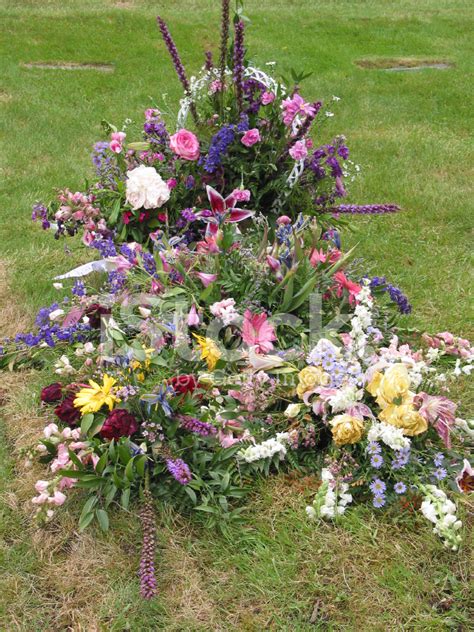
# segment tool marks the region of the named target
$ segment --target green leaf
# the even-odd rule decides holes
[[[91,523],[94,518],[94,514],[95,513],[91,512],[86,514],[82,517],[81,518],[79,522],[79,531],[81,532],[86,529],[89,524]]]
[[[214,508],[207,505],[200,505],[196,507],[195,506],[195,510],[200,511],[207,513],[216,514],[217,512],[218,511]]]
[[[196,494],[192,488],[187,485],[184,488],[184,490],[190,498],[194,505],[197,503],[197,498]]]
[[[102,474],[106,466],[108,459],[108,455],[107,451],[102,454],[97,463],[95,467],[95,469],[98,474]]]
[[[144,455],[139,455],[135,460],[135,468],[138,475],[142,478],[144,477],[146,461],[147,461],[147,457]]]
[[[124,445],[125,444],[121,444],[119,445],[118,446],[118,451],[120,460],[125,466],[130,461],[131,457],[131,455],[128,446]]]
[[[114,203],[111,213],[109,217],[109,224],[113,224],[112,225],[116,223],[119,217],[121,203],[120,199],[117,199]]]
[[[102,509],[97,509],[95,513],[97,519],[102,530],[105,532],[108,530],[109,526],[109,520],[108,515],[106,511]]]
[[[125,488],[127,489],[124,489],[121,495],[121,504],[124,509],[128,509],[130,497],[130,488]]]
[[[88,413],[83,416],[81,422],[81,431],[84,435],[88,435],[87,434],[92,425],[94,421],[94,416],[92,413]]]
[[[126,466],[125,471],[125,475],[128,480],[132,482],[135,478],[134,474],[134,470],[133,466],[135,457],[133,457],[133,458],[129,460]]]

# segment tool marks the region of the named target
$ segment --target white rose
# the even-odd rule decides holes
[[[126,183],[126,199],[134,211],[141,208],[150,209],[159,208],[170,198],[170,190],[161,177],[153,167],[147,167],[142,165],[128,172]]]

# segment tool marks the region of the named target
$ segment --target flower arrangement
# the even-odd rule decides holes
[[[230,521],[242,522],[242,500],[257,475],[267,476],[283,467],[320,476],[321,484],[306,512],[310,519],[337,519],[356,501],[371,503],[376,510],[391,504],[393,511],[420,510],[446,545],[455,550],[461,543],[462,523],[445,484],[452,477],[460,494],[473,491],[472,467],[465,456],[474,432],[473,424],[456,416],[457,405],[447,397],[451,381],[473,370],[474,348],[448,332],[407,339],[394,326],[394,308],[405,314],[412,309],[406,296],[382,277],[367,278],[350,252],[341,251],[342,215],[357,213],[376,214],[397,211],[396,205],[351,206],[336,203],[347,194],[344,179],[350,178],[349,152],[342,137],[315,149],[310,133],[322,106],[301,97],[298,76],[292,89],[248,63],[244,43],[244,22],[236,15],[233,43],[229,46],[229,1],[223,0],[220,59],[216,66],[208,52],[202,74],[189,80],[166,24],[158,17],[158,24],[184,90],[175,134],[169,132],[158,109],[146,110],[142,141],[128,142],[128,131],[109,128],[110,141],[94,146],[95,183],[84,193],[61,192],[51,205],[36,204],[32,215],[58,236],[83,231],[82,241],[102,256],[55,279],[58,291],[73,280],[69,300],[40,309],[34,331],[3,342],[0,363],[11,367],[29,362],[54,365],[57,381],[42,389],[40,400],[51,413],[42,437],[29,453],[44,462],[48,477],[38,481],[34,498],[38,519],[47,523],[72,492],[85,494],[79,525],[82,530],[95,520],[106,531],[113,506],[141,502],[143,544],[139,575],[143,598],[156,595],[154,499],[201,515],[208,526],[224,528]]]

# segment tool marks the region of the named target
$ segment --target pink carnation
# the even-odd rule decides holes
[[[242,136],[241,141],[246,147],[250,147],[252,146],[261,140],[260,133],[258,129],[254,128],[249,130]]]
[[[245,202],[250,200],[251,194],[249,190],[245,189],[235,188],[237,189],[234,189],[231,195],[235,198],[236,201],[245,201]]]
[[[308,151],[304,140],[295,142],[289,151],[290,156],[297,161],[303,160],[308,155]]]
[[[267,105],[271,103],[275,100],[275,94],[269,91],[265,91],[262,95],[261,100],[262,105]]]

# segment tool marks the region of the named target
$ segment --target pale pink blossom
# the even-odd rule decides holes
[[[315,109],[313,105],[305,102],[303,98],[296,92],[292,97],[287,99],[282,102],[283,114],[283,121],[286,126],[290,126],[294,119],[298,115],[313,116],[315,113]]]
[[[35,484],[35,490],[40,494],[46,491],[49,485],[49,482],[44,480],[38,480]]]
[[[66,500],[66,495],[63,493],[57,490],[58,491],[55,491],[53,496],[49,499],[51,503],[55,505],[55,506],[59,506],[63,505]]]
[[[227,327],[229,325],[239,317],[239,315],[235,308],[235,301],[232,297],[215,303],[209,308],[211,312],[216,318],[220,318]]]
[[[123,146],[123,142],[127,135],[123,132],[113,132],[111,135],[111,142],[109,143],[109,147],[113,153],[121,153]]]
[[[44,428],[43,433],[45,437],[45,438],[49,439],[53,434],[57,434],[58,432],[58,426],[54,423],[50,423]]]
[[[273,92],[269,91],[264,91],[261,97],[261,104],[265,106],[272,103],[275,99],[275,95]]]
[[[194,304],[193,304],[190,309],[187,319],[187,325],[191,327],[192,326],[198,326],[200,322],[200,319],[198,313]]]
[[[284,215],[277,218],[276,223],[279,225],[287,225],[291,224],[291,218],[285,215]]]
[[[445,445],[448,449],[451,447],[450,430],[454,425],[455,421],[455,414],[457,406],[455,403],[443,396],[432,396],[422,392],[416,395],[414,399],[414,403],[417,408],[420,415],[426,419],[435,429]]]
[[[195,272],[196,275],[200,280],[203,283],[204,287],[207,287],[217,279],[217,274],[201,273],[203,272]]]
[[[250,190],[246,189],[237,188],[233,190],[232,194],[236,201],[240,202],[243,201],[249,201],[251,196]]]

